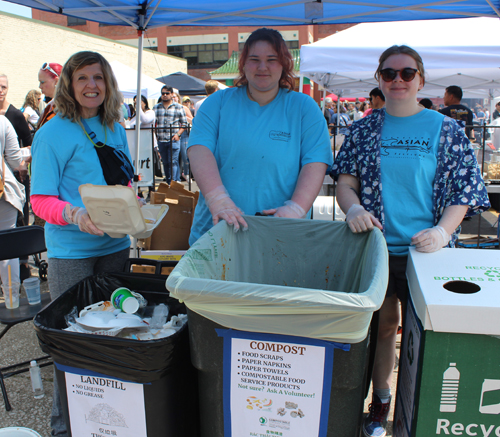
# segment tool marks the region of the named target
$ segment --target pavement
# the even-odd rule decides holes
[[[50,422],[52,399],[53,377],[53,365],[41,369],[45,394],[44,398],[38,400],[34,399],[31,388],[29,373],[24,373],[7,378],[5,383],[12,408],[10,412],[6,412],[2,401],[0,405],[0,427],[8,427],[15,426],[26,427],[36,431],[43,437],[50,437]],[[39,346],[32,322],[27,322],[13,326],[1,341],[1,347],[0,366],[2,367],[44,355]],[[489,211],[480,218],[476,216],[469,221],[463,221],[463,238],[477,237],[479,229],[481,235],[487,237],[496,237],[496,229],[495,222],[498,216],[497,211]],[[392,436],[392,420],[394,409],[392,404],[387,432],[387,436]],[[397,374],[398,368],[396,364],[392,387],[392,392],[396,393]],[[38,276],[38,270],[30,256],[30,264],[33,276]],[[46,281],[41,281],[41,293],[48,293],[48,285]],[[364,411],[368,413],[368,405],[371,400],[371,392],[366,399]],[[400,336],[398,336],[397,350],[399,350],[400,342]],[[0,304],[4,303],[1,297]],[[4,328],[3,324],[0,329]]]

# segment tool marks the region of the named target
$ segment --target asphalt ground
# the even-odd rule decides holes
[[[53,365],[41,369],[45,395],[43,399],[35,400],[32,394],[29,373],[24,373],[7,378],[5,382],[12,410],[8,412],[4,409],[3,399],[0,403],[0,428],[15,426],[21,426],[35,430],[43,437],[50,437],[50,422],[52,399],[53,373]],[[14,326],[0,341],[0,366],[2,367],[44,355],[39,346],[32,322],[26,322]],[[483,214],[481,218],[477,216],[468,221],[463,222],[461,239],[467,239],[472,237],[477,240],[478,230],[481,236],[495,238],[497,233],[495,222],[498,216],[497,211],[491,210]],[[388,427],[387,436],[392,436],[392,419],[395,405],[392,405]],[[33,276],[38,276],[38,270],[35,265],[34,260],[31,256],[29,262]],[[398,369],[396,364],[392,387],[393,394],[396,390],[397,374]],[[41,293],[48,293],[48,285],[46,281],[41,281]],[[365,413],[368,413],[368,405],[371,399],[370,393],[365,402]],[[399,352],[400,343],[398,335],[397,348]],[[3,296],[0,302],[3,305]],[[3,324],[0,329],[4,328]]]

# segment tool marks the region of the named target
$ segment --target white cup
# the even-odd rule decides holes
[[[40,286],[40,282],[38,278],[34,277],[30,277],[23,281],[23,285],[25,289],[29,304],[32,305],[41,304]]]

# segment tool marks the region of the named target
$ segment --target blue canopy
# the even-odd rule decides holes
[[[136,0],[15,0],[10,2],[38,9],[112,25],[128,25],[141,30],[167,25],[232,26],[268,26],[351,23],[391,21],[424,20],[481,16],[500,17],[500,0],[439,0],[435,1],[415,0],[382,0],[361,1],[331,0],[216,0],[154,0],[141,2]]]

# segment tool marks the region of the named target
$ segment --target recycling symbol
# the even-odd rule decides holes
[[[496,270],[493,270],[491,269],[484,272],[485,275],[491,278],[496,278],[494,277],[500,278],[500,271]]]
[[[410,367],[413,363],[414,359],[414,346],[413,333],[414,332],[410,331],[407,344],[407,357],[409,361]]]

